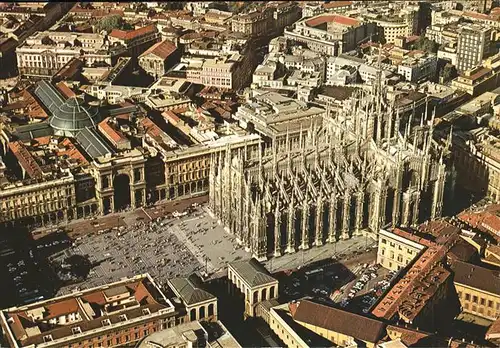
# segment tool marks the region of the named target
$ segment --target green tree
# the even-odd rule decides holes
[[[100,31],[104,30],[106,31],[110,31],[113,29],[120,29],[122,26],[123,18],[118,15],[111,15],[113,16],[108,16],[103,18],[97,23],[96,28]]]
[[[436,53],[438,49],[438,44],[435,42],[424,37],[420,37],[416,42],[414,46],[414,48],[420,50],[432,53]]]
[[[457,71],[454,65],[447,63],[443,68],[441,71],[441,77],[442,77],[444,82],[450,81],[451,80],[457,76]]]
[[[97,23],[96,27],[99,32],[103,30],[107,31],[108,32],[114,29],[130,30],[134,28],[130,25],[130,24],[125,21],[124,21],[122,17],[118,15],[111,15],[113,16],[108,16],[103,18]]]

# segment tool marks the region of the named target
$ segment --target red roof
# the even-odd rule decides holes
[[[61,81],[57,83],[56,86],[61,93],[67,98],[73,97],[77,95],[62,81]]]
[[[311,27],[315,27],[325,23],[329,23],[334,22],[341,25],[350,26],[354,26],[359,25],[360,22],[357,20],[349,17],[337,15],[322,15],[317,17],[316,17],[306,21],[306,24]]]
[[[152,24],[135,30],[127,31],[117,29],[113,29],[109,35],[110,36],[118,39],[125,40],[130,40],[135,38],[152,32],[156,32],[157,30],[156,26]]]
[[[79,308],[78,304],[75,298],[71,298],[69,299],[60,301],[47,305],[46,307],[48,315],[43,318],[47,320],[51,318],[55,318],[60,316],[78,312]]]
[[[40,177],[43,175],[42,169],[35,159],[21,141],[9,142],[9,147],[12,152],[18,160],[20,164],[25,170],[29,176],[33,178]]]
[[[488,228],[494,232],[494,233],[499,234],[500,232],[500,218],[494,215],[488,213],[485,217],[482,223],[485,228]]]
[[[117,15],[122,17],[124,16],[124,12],[123,10],[105,9],[97,9],[92,11],[92,17],[96,18],[100,18],[108,16],[115,16]]]
[[[146,117],[141,122],[144,127],[145,127],[146,133],[147,134],[153,138],[155,138],[160,136],[165,133],[150,119]]]
[[[168,110],[164,112],[163,111],[162,116],[170,123],[177,124],[180,120],[180,119],[175,113],[170,110]]]
[[[109,117],[108,117],[98,124],[98,129],[112,141],[116,144],[118,143],[126,140],[126,138],[121,132],[117,131],[109,125],[108,120],[109,122]]]
[[[478,19],[487,20],[491,20],[490,16],[489,16],[485,14],[474,12],[467,12],[467,11],[463,13],[464,16],[473,18]]]
[[[333,2],[325,3],[321,6],[325,9],[329,9],[341,7],[352,6],[353,2],[351,1],[331,1]]]
[[[163,41],[155,44],[152,46],[142,54],[139,57],[145,56],[149,54],[153,54],[165,60],[169,56],[176,51],[177,47],[171,42],[167,40]]]

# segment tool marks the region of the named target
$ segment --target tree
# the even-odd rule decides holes
[[[96,26],[99,32],[103,30],[107,31],[111,31],[113,29],[118,29],[121,27],[123,19],[118,15],[111,15],[113,16],[108,16],[103,18],[98,22]]]
[[[436,53],[438,49],[438,45],[437,43],[422,36],[415,43],[414,47],[415,49],[424,51],[432,53]]]
[[[449,63],[447,63],[443,68],[441,72],[441,76],[442,76],[444,82],[450,81],[451,80],[457,76],[457,72],[455,66]]]
[[[103,18],[97,23],[96,27],[98,32],[104,30],[108,32],[112,30],[112,29],[116,29],[129,30],[134,28],[129,24],[130,23],[125,22],[121,16],[117,15],[111,15],[113,16],[108,16]]]

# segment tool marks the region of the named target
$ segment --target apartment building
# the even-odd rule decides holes
[[[364,20],[371,21],[376,24],[378,32],[378,38],[386,43],[395,43],[397,38],[406,37],[417,34],[418,22],[418,6],[410,6],[397,10],[381,10],[373,12],[365,12],[360,14],[359,18],[363,18]]]
[[[499,71],[497,71],[481,66],[466,71],[453,80],[451,86],[456,89],[461,90],[473,96],[477,96],[485,92],[493,89],[499,86]]]
[[[470,132],[455,131],[453,134],[453,146],[452,148],[454,161],[457,172],[457,183],[479,195],[485,195],[496,201],[500,199],[500,141],[495,137],[488,137],[484,130],[480,132],[468,131]]]
[[[454,277],[453,282],[463,311],[469,313],[482,317],[489,320],[496,320],[500,315],[500,274],[498,271],[489,269],[460,261],[455,261],[451,266],[454,273]]]
[[[117,29],[113,29],[108,36],[109,41],[112,45],[118,43],[127,48],[127,53],[132,57],[137,57],[143,53],[147,49],[154,44],[160,41],[161,35],[158,31],[156,25],[152,24],[134,30],[126,31]]]
[[[274,29],[273,8],[264,8],[246,14],[242,14],[235,16],[231,18],[231,29],[233,32],[237,32],[245,34],[252,37],[256,37],[265,35],[269,34],[270,31]]]
[[[24,43],[17,47],[16,52],[19,72],[24,75],[47,76],[51,76],[58,72],[61,68],[73,58],[77,58],[85,62],[86,66],[92,66],[95,64],[104,64],[110,66],[114,64],[118,57],[126,52],[126,47],[119,45],[111,46],[104,36],[99,34],[87,33],[59,32],[44,31],[35,34],[27,39]]]
[[[224,89],[232,89],[237,90],[244,86],[251,81],[252,65],[252,59],[249,54],[234,53],[208,58],[199,56],[185,57],[181,57],[181,63],[172,69],[185,72],[186,79],[190,82],[207,86],[211,86]]]
[[[457,44],[457,71],[464,71],[472,69],[480,65],[482,61],[490,52],[490,46],[491,30],[488,26],[472,25],[468,25],[461,28]]]
[[[307,18],[295,23],[292,29],[285,29],[284,36],[288,39],[306,44],[310,50],[330,56],[337,56],[343,53],[348,52],[356,48],[358,44],[375,35],[376,31],[376,24],[336,14],[323,14],[311,18]]]
[[[406,266],[414,260],[430,243],[424,239],[418,237],[400,229],[395,228],[391,231],[380,229],[379,236],[379,241],[377,257],[377,263],[383,267],[392,271],[398,271]]]
[[[184,309],[165,295],[148,273],[101,286],[23,306],[5,309],[0,312],[0,322],[6,338],[11,347],[30,346],[57,347],[65,346],[70,347],[92,346],[109,347],[121,345],[127,346],[134,345],[149,334],[184,323],[189,321]]]
[[[347,71],[351,77],[351,75],[355,75],[355,81],[357,83],[358,77],[364,83],[371,85],[376,79],[378,71],[377,65],[374,61],[369,62],[363,59],[346,55],[342,55],[338,57],[329,57],[326,66],[326,78],[327,84],[334,84],[333,81],[337,79],[337,74],[342,71]],[[397,67],[386,63],[381,63],[382,73],[382,80],[386,83],[391,84],[401,79],[396,75]],[[355,69],[355,74],[351,69]]]
[[[404,77],[406,81],[412,82],[416,83],[434,79],[437,71],[437,56],[433,54],[429,54],[419,51],[410,51],[399,60],[397,62],[398,73]]]

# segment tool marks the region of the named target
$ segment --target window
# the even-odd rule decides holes
[[[105,319],[101,321],[102,325],[103,326],[107,326],[111,325],[111,323],[109,319]]]
[[[465,295],[465,299],[466,301],[470,301],[470,294],[466,293]]]
[[[79,326],[75,326],[77,327],[74,327],[71,329],[73,334],[78,334],[82,332],[80,327]]]
[[[127,316],[125,314],[121,314],[120,316],[119,314],[119,320],[122,321],[127,321]]]
[[[143,315],[148,315],[152,313],[150,311],[149,308],[144,308],[142,311]]]
[[[489,300],[488,303],[488,307],[493,308],[493,301]]]
[[[474,303],[478,303],[478,297],[474,295],[472,298],[472,300]]]
[[[53,341],[52,335],[47,335],[43,337],[44,342],[48,342]]]
[[[483,298],[480,299],[480,304],[484,306],[485,304],[486,306],[486,300]]]

